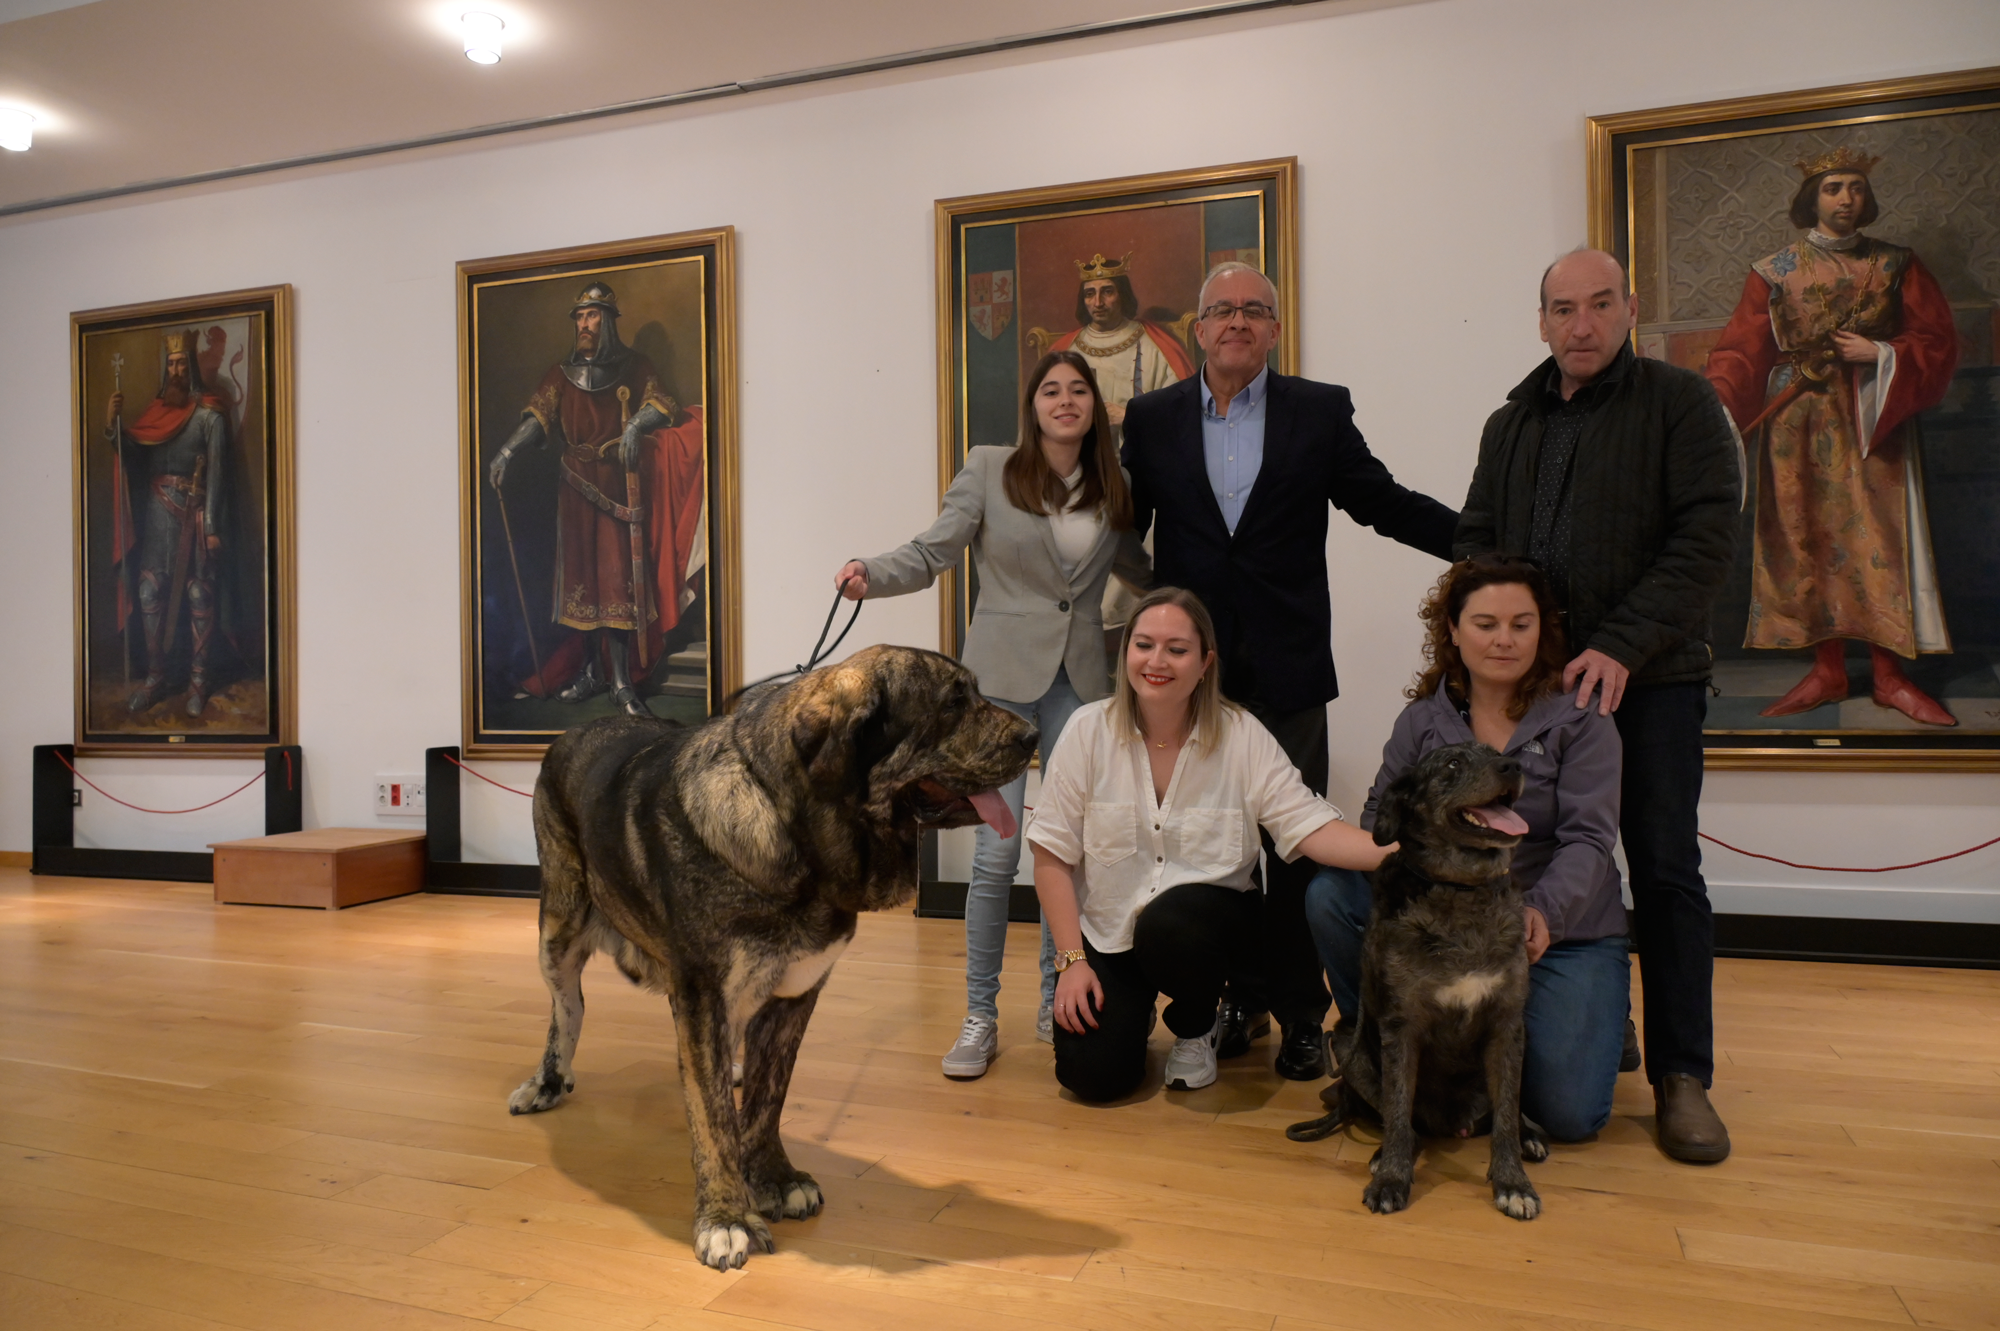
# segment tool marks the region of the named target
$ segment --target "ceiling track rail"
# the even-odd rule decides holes
[[[761,92],[1089,38],[1128,33],[1194,21],[1317,4],[1327,0],[1235,0],[1127,18],[1048,29],[1032,33],[960,43],[685,90],[579,110],[513,120],[371,144],[120,185],[0,206],[0,218],[254,175],[303,168],[683,106]]]

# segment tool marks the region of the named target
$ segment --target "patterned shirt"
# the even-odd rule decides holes
[[[1604,397],[1604,375],[1578,389],[1568,400],[1562,399],[1560,368],[1552,368],[1543,396],[1543,430],[1536,470],[1536,483],[1528,555],[1544,571],[1557,598],[1567,607],[1572,536],[1572,511],[1569,481],[1576,448],[1588,417]]]

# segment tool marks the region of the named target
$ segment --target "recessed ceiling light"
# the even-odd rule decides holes
[[[32,146],[33,128],[37,118],[27,111],[12,107],[0,107],[0,148],[16,152],[25,152]]]
[[[461,17],[464,39],[464,51],[468,59],[480,64],[488,65],[500,62],[502,50],[502,34],[506,25],[498,15],[482,11],[467,11]]]

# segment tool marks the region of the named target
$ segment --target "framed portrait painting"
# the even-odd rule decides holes
[[[693,721],[705,718],[739,681],[739,624],[732,228],[704,231],[460,263],[457,276],[461,317],[463,746],[467,756],[536,757],[564,730],[593,718],[622,712]]]
[[[1207,271],[1226,261],[1246,262],[1268,275],[1277,287],[1283,319],[1272,368],[1295,374],[1298,360],[1297,293],[1296,158],[1290,158],[940,200],[935,206],[938,307],[940,487],[947,490],[970,447],[1017,442],[1024,377],[1049,350],[1075,349],[1091,363],[1116,432],[1130,398],[1196,374],[1203,358],[1193,332],[1198,294]],[[954,655],[961,645],[978,589],[969,572],[941,578],[941,648]],[[1127,593],[1114,581],[1107,602]],[[1108,603],[1106,624],[1123,623]]]
[[[74,438],[75,748],[78,753],[240,756],[296,741],[295,612],[291,290],[287,285],[75,313],[71,318]]]
[[[1590,120],[1592,241],[1628,260],[1639,303],[1636,351],[1703,373],[1715,387],[1741,441],[1746,486],[1734,568],[1714,613],[1715,670],[1705,738],[1711,766],[2000,768],[2000,329],[2000,68],[1607,116]]]

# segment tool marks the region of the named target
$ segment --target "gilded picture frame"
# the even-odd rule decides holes
[[[78,755],[241,757],[296,742],[296,572],[292,290],[279,285],[75,312],[70,319],[73,424],[74,742]]]
[[[1713,614],[1716,663],[1705,741],[1709,767],[2000,771],[2000,486],[2000,69],[1989,68],[1594,117],[1588,123],[1590,242],[1627,260],[1640,303],[1634,350],[1706,374],[1742,437],[1746,487],[1735,566]]]
[[[468,757],[537,759],[562,731],[593,718],[638,709],[690,722],[709,716],[742,681],[734,228],[722,227],[462,262],[457,267],[460,338],[460,473],[463,750]]]
[[[1092,359],[1115,423],[1129,397],[1198,372],[1202,356],[1193,336],[1196,297],[1206,271],[1226,259],[1248,262],[1266,272],[1278,289],[1282,322],[1272,368],[1294,375],[1299,365],[1297,159],[1292,157],[942,199],[935,203],[940,495],[950,487],[970,446],[1016,442],[1020,378],[1048,349],[1074,345]],[[970,569],[947,571],[940,579],[940,650],[957,655],[978,593]],[[1084,315],[1084,287],[1109,283],[1119,297],[1110,313]]]

